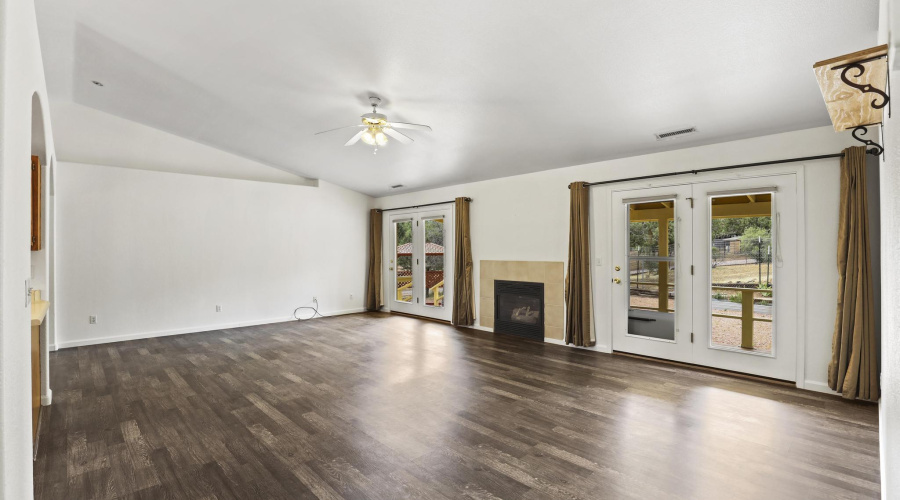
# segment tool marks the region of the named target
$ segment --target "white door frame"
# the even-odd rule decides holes
[[[594,275],[595,292],[594,297],[610,297],[609,292],[614,273],[612,259],[613,248],[610,206],[613,192],[617,191],[690,184],[701,182],[747,179],[777,175],[792,174],[796,176],[797,253],[801,261],[806,254],[806,233],[805,164],[782,164],[728,172],[712,172],[693,175],[686,174],[675,179],[656,179],[630,182],[593,188],[592,199],[597,201],[594,216],[596,223],[591,226],[597,235],[595,243],[604,247],[603,254],[607,257],[597,256],[596,265],[601,268]],[[796,345],[795,382],[797,388],[806,389],[806,370],[807,308],[804,300],[798,300],[796,313],[797,325]],[[612,340],[613,320],[611,300],[595,301],[595,318],[606,318],[606,332],[598,331],[598,343],[606,353],[615,350]],[[805,297],[807,281],[806,265],[801,262],[797,269],[797,297]],[[608,342],[608,347],[602,344]]]
[[[394,311],[447,321],[451,320],[452,312],[454,265],[455,235],[454,230],[455,206],[452,202],[444,205],[430,206],[426,208],[387,212],[383,220],[383,290],[385,290],[385,311]],[[407,304],[396,301],[396,292],[393,267],[396,251],[394,244],[395,238],[393,221],[405,219],[418,220],[427,219],[433,217],[442,217],[444,221],[444,277],[444,306],[439,308],[425,305],[424,301],[425,293],[423,280],[425,265],[424,258],[419,266],[415,264],[415,253],[420,249],[424,257],[424,224],[413,228],[414,267],[413,298],[419,296],[422,300],[418,303]],[[423,278],[415,279],[420,273]]]

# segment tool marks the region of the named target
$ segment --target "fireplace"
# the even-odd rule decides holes
[[[510,334],[532,339],[544,341],[544,283],[494,280],[494,332]]]

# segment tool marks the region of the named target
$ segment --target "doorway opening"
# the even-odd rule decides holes
[[[725,181],[714,181],[614,192],[612,197],[613,229],[613,350],[707,366],[784,380],[796,380],[797,315],[775,312],[798,310],[798,249],[796,173]]]
[[[389,282],[385,287],[389,292],[389,308],[393,311],[447,321],[450,321],[452,298],[452,254],[453,248],[452,205],[441,209],[393,214],[386,220],[389,249],[385,275]]]

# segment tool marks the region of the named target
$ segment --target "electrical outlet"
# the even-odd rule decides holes
[[[221,305],[216,305],[216,312],[221,312],[222,310],[222,309]]]
[[[90,316],[89,317],[89,324],[96,324],[97,322],[97,317],[96,315],[92,315]]]

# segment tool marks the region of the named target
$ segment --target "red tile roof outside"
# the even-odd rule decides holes
[[[425,247],[426,255],[440,255],[444,254],[444,247],[440,245],[433,243],[426,242]],[[397,255],[412,255],[412,243],[405,243],[397,247]]]

